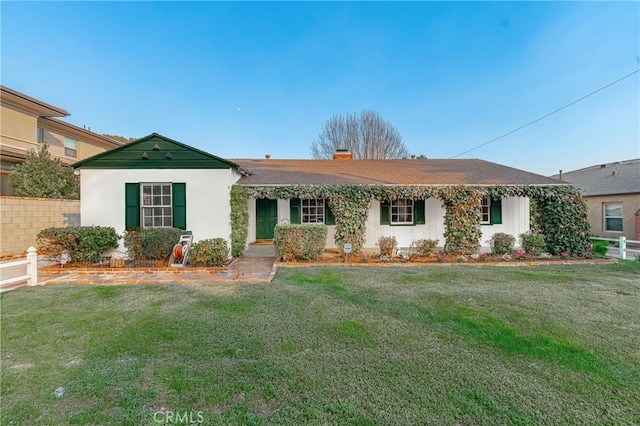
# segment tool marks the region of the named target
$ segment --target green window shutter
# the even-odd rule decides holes
[[[335,218],[331,209],[329,206],[328,200],[325,199],[325,224],[328,225],[335,225]]]
[[[125,216],[125,227],[127,230],[141,227],[140,226],[140,191],[138,183],[125,183],[125,205],[126,209]]]
[[[301,222],[300,204],[300,199],[298,198],[292,198],[294,199],[290,199],[290,223],[293,224],[300,224]]]
[[[175,183],[172,185],[173,219],[173,227],[185,230],[186,228],[186,183]]]
[[[390,203],[387,201],[381,201],[380,204],[380,224],[383,225],[389,225],[390,223]]]
[[[501,200],[499,199],[495,200],[493,199],[491,200],[490,209],[490,222],[492,225],[495,224],[502,224],[502,215]]]
[[[414,208],[413,206],[414,212],[413,210],[414,218],[414,225],[422,224],[426,224],[425,217],[425,200],[414,200],[413,202]]]

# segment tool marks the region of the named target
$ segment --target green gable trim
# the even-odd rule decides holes
[[[72,164],[72,168],[99,169],[227,169],[234,168],[242,170],[240,166],[234,163],[155,133],[112,150],[104,152]]]

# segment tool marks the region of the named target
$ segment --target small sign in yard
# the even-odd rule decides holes
[[[348,256],[352,251],[352,245],[349,243],[345,243],[343,246],[343,251],[345,254],[345,264],[347,261]]]

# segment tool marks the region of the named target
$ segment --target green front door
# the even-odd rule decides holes
[[[277,224],[277,200],[263,199],[256,199],[256,239],[272,240],[274,236],[274,229]]]

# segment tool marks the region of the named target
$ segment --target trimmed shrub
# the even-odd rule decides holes
[[[188,258],[188,263],[195,267],[222,267],[229,257],[229,248],[226,240],[222,238],[216,238],[199,241],[193,244],[189,251]]]
[[[384,236],[379,238],[377,244],[379,248],[380,254],[382,256],[386,256],[390,259],[393,255],[397,248],[397,240],[395,236],[390,236],[386,237]]]
[[[609,244],[608,241],[600,240],[595,240],[592,244],[592,252],[600,256],[606,256],[608,251]]]
[[[546,246],[545,240],[543,235],[538,233],[529,232],[519,235],[521,246],[524,252],[536,256],[540,255]]]
[[[39,232],[37,239],[37,244],[39,252],[44,255],[53,256],[59,256],[63,250],[68,251],[72,259],[77,261],[97,263],[104,252],[118,247],[118,241],[120,238],[113,227],[90,226],[88,227],[46,228]]]
[[[124,236],[124,244],[127,249],[129,258],[133,260],[164,260],[168,259],[175,244],[177,244],[183,231],[177,228],[145,228],[132,231]]]
[[[492,253],[500,255],[509,255],[513,252],[515,241],[515,237],[509,234],[503,233],[495,233],[489,241]]]
[[[421,239],[412,242],[412,243],[409,249],[409,260],[414,260],[419,257],[425,257],[430,255],[436,251],[439,240]]]
[[[280,257],[283,261],[306,260],[314,260],[319,258],[325,250],[326,243],[327,225],[313,224],[311,225],[276,225],[274,232],[274,244],[278,252]]]

